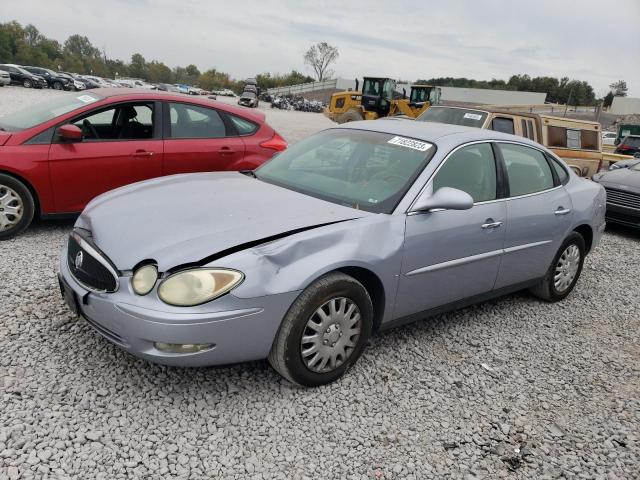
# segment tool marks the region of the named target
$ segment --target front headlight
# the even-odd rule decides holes
[[[241,283],[244,278],[242,273],[234,270],[220,269],[200,268],[180,272],[170,276],[161,283],[158,290],[158,295],[163,302],[176,306],[194,306],[208,302],[226,293]]]
[[[158,277],[157,269],[155,265],[147,264],[137,269],[132,278],[132,287],[135,293],[139,295],[146,295],[152,290]]]

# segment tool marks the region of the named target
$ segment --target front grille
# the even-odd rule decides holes
[[[102,255],[85,240],[81,239],[77,234],[73,234],[69,237],[68,248],[68,266],[71,273],[78,282],[90,290],[101,292],[112,292],[116,291],[118,286],[117,273],[115,269],[110,264],[109,260]]]
[[[635,193],[622,191],[609,188],[606,188],[607,200],[607,204],[610,204],[629,208],[638,209],[640,210],[640,195]]]

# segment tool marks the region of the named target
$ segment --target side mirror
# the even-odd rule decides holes
[[[71,124],[66,124],[60,127],[59,127],[57,132],[60,138],[66,141],[71,142],[77,142],[82,140],[83,135],[82,130],[75,125]]]
[[[412,209],[412,212],[425,212],[438,209],[457,210],[464,210],[472,208],[474,202],[472,197],[467,193],[458,189],[447,187],[442,187],[432,194],[425,192],[418,197]]]

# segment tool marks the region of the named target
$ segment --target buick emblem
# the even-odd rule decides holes
[[[81,251],[79,251],[76,256],[75,259],[74,263],[76,268],[79,269],[82,267],[83,261],[83,252]]]

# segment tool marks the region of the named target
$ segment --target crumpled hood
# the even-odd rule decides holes
[[[234,247],[285,233],[328,223],[358,218],[373,214],[318,199],[273,185],[236,172],[220,172],[169,176],[142,182],[119,188],[95,198],[86,208],[76,223],[77,227],[91,231],[94,243],[108,256],[118,269],[129,270],[142,260],[151,259],[157,261],[159,270],[163,271],[187,263],[191,263]]]

